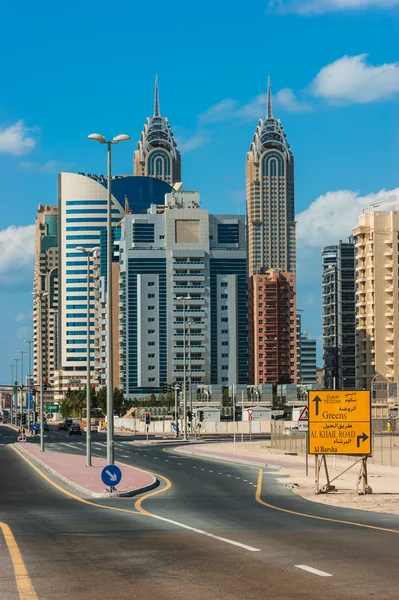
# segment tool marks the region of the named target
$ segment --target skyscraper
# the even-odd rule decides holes
[[[338,245],[327,246],[322,249],[322,307],[323,329],[323,352],[324,384],[327,389],[355,389],[356,385],[355,368],[355,326],[356,322],[355,301],[355,247],[353,241],[346,242],[340,241]]]
[[[247,383],[247,319],[245,221],[242,215],[209,215],[208,210],[200,209],[199,192],[175,191],[166,195],[166,203],[162,206],[151,206],[146,214],[127,214],[122,221],[120,247],[120,330],[121,386],[127,397],[159,391],[164,383],[182,383],[184,378],[184,360],[186,359],[187,382],[193,385]]]
[[[180,153],[177,149],[177,145],[167,118],[161,116],[160,107],[158,81],[158,77],[156,77],[155,86],[154,109],[152,118],[147,118],[138,144],[138,148],[134,153],[134,157],[133,172],[135,176],[146,176],[158,178],[172,185],[181,181],[181,158]]]
[[[355,237],[356,257],[356,384],[361,389],[376,389],[378,381],[399,382],[399,322],[398,299],[399,295],[398,278],[398,248],[399,210],[375,210],[360,215],[358,224],[352,231]]]
[[[296,284],[295,279],[296,257],[294,202],[294,159],[283,128],[279,119],[274,118],[272,110],[272,98],[269,78],[268,85],[266,117],[259,120],[246,160],[246,176],[249,295],[250,313],[254,316],[250,322],[250,383],[276,383],[282,380],[296,382]],[[279,305],[278,322],[287,324],[276,334],[276,318],[272,319],[267,303],[267,295],[258,294],[256,290],[260,290],[266,284],[266,280],[278,282],[278,288],[289,286],[291,292],[283,293],[290,300]],[[266,364],[278,368],[264,370]],[[289,355],[288,365],[286,365],[286,349]],[[275,293],[273,305],[278,297]],[[284,353],[284,360],[278,360]]]
[[[40,298],[36,297],[34,301],[33,319],[34,325],[34,383],[38,388],[40,384],[39,377],[39,357],[40,347],[42,347],[43,377],[52,387],[54,371],[57,361],[57,326],[58,304],[58,206],[39,205],[36,220],[36,255],[34,269],[34,283],[33,287],[35,292],[48,292],[48,296]],[[40,326],[40,309],[39,302],[41,302],[41,329]],[[51,394],[50,389],[46,394],[46,400]]]

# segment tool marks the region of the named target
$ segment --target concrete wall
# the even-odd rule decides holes
[[[271,421],[229,422],[218,422],[204,421],[201,425],[201,433],[216,434],[231,434],[235,431],[238,435],[242,432],[246,434],[253,433],[271,433]],[[123,428],[142,433],[146,433],[146,426],[144,422],[140,420],[132,418],[121,418],[115,417],[114,422],[115,428]],[[152,421],[149,427],[149,433],[154,434],[169,434],[174,433],[173,426],[173,422],[169,420],[161,421]],[[182,421],[180,418],[180,432],[182,429]]]

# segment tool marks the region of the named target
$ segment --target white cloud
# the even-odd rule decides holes
[[[367,64],[367,53],[354,56],[345,56],[322,68],[311,84],[310,89],[314,95],[332,102],[345,103],[365,103],[390,97],[399,92],[399,63],[392,63],[375,66]]]
[[[9,226],[7,229],[0,231],[0,279],[2,286],[9,286],[23,283],[33,280],[33,266],[35,255],[35,224],[25,226]]]
[[[20,156],[29,152],[34,148],[36,143],[35,139],[31,136],[32,130],[27,128],[21,119],[14,124],[7,127],[5,126],[0,126],[0,153],[9,154],[16,156]]]
[[[179,151],[189,152],[196,149],[202,146],[208,142],[211,137],[202,132],[198,132],[190,137],[178,137],[177,141],[178,143],[178,147]]]
[[[31,320],[33,317],[33,313],[32,311],[24,313],[25,312],[22,312],[18,313],[14,318],[15,322],[23,322]]]
[[[269,0],[268,5],[268,11],[284,14],[289,13],[294,13],[304,15],[316,15],[330,12],[347,11],[363,10],[371,8],[382,9],[388,9],[399,4],[399,0]]]
[[[209,108],[203,113],[199,115],[200,122],[206,123],[210,123],[223,121],[227,120],[233,116],[235,112],[237,106],[237,102],[231,98],[227,98],[214,105]]]
[[[334,244],[350,235],[352,228],[356,226],[363,207],[373,203],[381,203],[395,200],[399,201],[399,188],[392,190],[382,190],[377,193],[360,196],[358,192],[347,190],[332,191],[320,196],[306,209],[297,215],[297,247],[321,247],[325,245]]]
[[[60,170],[59,165],[58,167],[58,162],[55,160],[50,159],[40,167],[40,170],[46,172],[56,172]]]
[[[303,101],[299,101],[292,89],[288,88],[283,88],[276,93],[275,100],[277,105],[291,112],[303,112],[311,110],[311,108],[309,104]]]

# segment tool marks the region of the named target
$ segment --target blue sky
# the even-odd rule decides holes
[[[114,149],[114,172],[132,172],[132,156],[146,117],[152,113],[154,76],[159,75],[162,114],[168,117],[182,150],[182,170],[185,189],[199,189],[203,206],[215,212],[237,212],[239,194],[244,211],[245,158],[258,118],[263,115],[267,76],[271,76],[275,115],[281,119],[295,156],[296,188],[296,212],[298,216],[298,306],[304,309],[303,321],[311,336],[321,335],[320,296],[320,246],[348,235],[363,204],[376,199],[399,197],[397,165],[399,146],[399,69],[398,60],[399,0],[255,0],[244,5],[223,0],[193,4],[184,1],[141,3],[71,2],[67,4],[3,2],[0,15],[3,24],[0,49],[3,58],[0,85],[0,167],[2,206],[0,221],[0,380],[10,380],[9,363],[31,334],[32,228],[38,203],[57,203],[57,171],[105,172],[105,149],[87,140],[87,135],[95,130],[109,137],[123,132],[131,135],[132,141]]]

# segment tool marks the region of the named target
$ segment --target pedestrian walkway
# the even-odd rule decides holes
[[[36,462],[40,461],[39,465],[71,486],[90,496],[102,496],[106,492],[104,484],[101,479],[101,472],[107,464],[106,458],[92,457],[92,467],[86,467],[86,456],[81,454],[69,454],[49,451],[41,452],[38,445],[29,443],[16,446]],[[116,462],[122,472],[122,479],[117,488],[117,495],[134,495],[156,486],[158,482],[152,474],[134,467]]]
[[[235,462],[242,462],[261,467],[270,466],[299,469],[303,469],[303,465],[300,461],[279,456],[275,456],[271,455],[266,458],[252,454],[247,454],[239,449],[239,445],[238,443],[236,452],[231,451],[232,442],[227,442],[230,448],[230,451],[223,451],[224,443],[220,443],[208,444],[207,446],[195,445],[187,446],[176,448],[176,451],[183,454],[200,455],[208,456],[214,458],[218,458]]]

